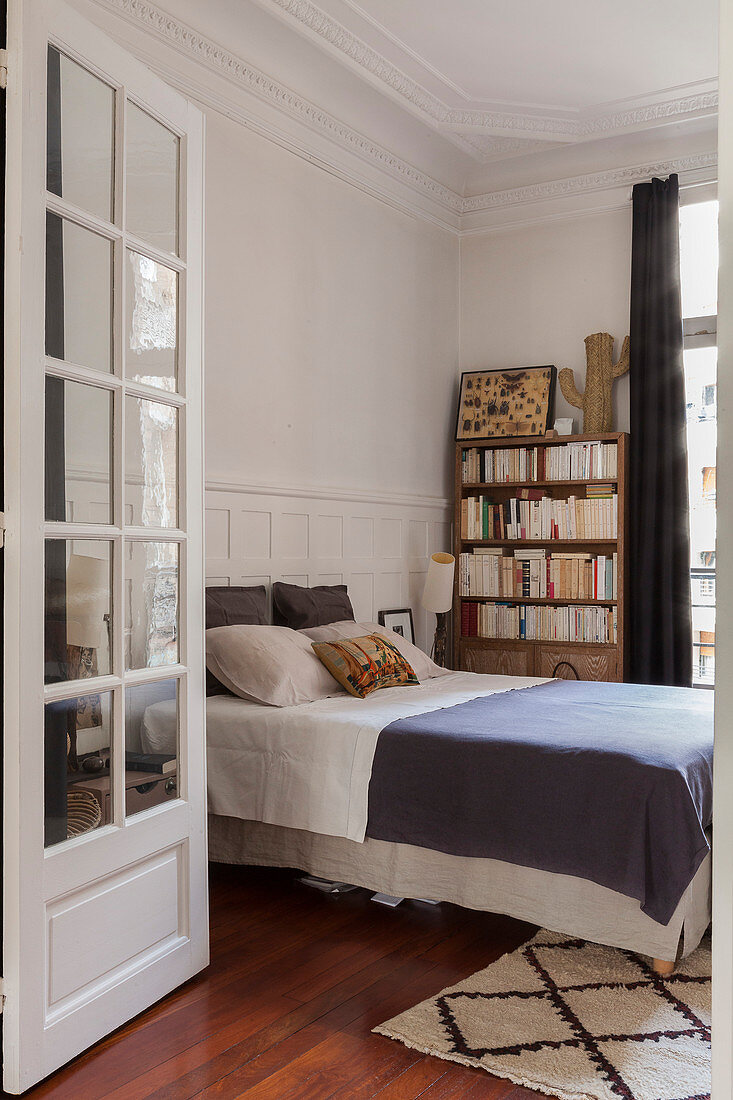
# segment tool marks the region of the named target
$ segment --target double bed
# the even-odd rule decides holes
[[[547,928],[671,962],[695,949],[710,920],[710,834],[712,774],[712,700],[709,692],[447,672],[433,668],[435,675],[422,676],[420,684],[385,688],[360,699],[343,692],[291,706],[268,706],[226,693],[207,699],[209,858],[226,863],[290,867],[397,896],[432,899],[507,914]],[[146,751],[167,752],[175,743],[175,701],[149,706],[143,722]],[[351,634],[374,624],[350,624]]]

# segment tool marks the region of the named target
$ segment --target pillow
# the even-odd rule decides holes
[[[314,656],[308,639],[289,628],[254,625],[236,625],[209,629],[206,633],[206,666],[231,692],[242,698],[278,707],[292,706],[339,694],[339,689],[330,675]]]
[[[322,626],[334,622],[354,619],[354,613],[345,585],[304,587],[277,581],[273,585],[273,621],[277,625],[298,629]]]
[[[267,606],[267,593],[264,585],[257,586],[210,586],[205,589],[206,601],[205,616],[206,628],[210,629],[223,626],[240,625],[268,625]]]
[[[267,606],[267,593],[264,585],[258,586],[210,586],[205,589],[205,623],[207,629],[230,625],[248,624],[253,625],[264,625],[268,623]],[[231,693],[207,667],[206,684],[206,697]]]
[[[362,699],[371,692],[382,688],[420,683],[413,669],[394,645],[381,634],[374,633],[364,637],[310,643],[319,659],[337,681],[351,694]]]
[[[311,628],[301,631],[305,636],[317,642],[356,637],[375,633],[383,635],[396,647],[411,666],[420,681],[449,674],[451,670],[437,665],[422,650],[399,634],[380,624],[365,622],[342,621],[326,627]]]

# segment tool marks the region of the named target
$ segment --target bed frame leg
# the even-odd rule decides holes
[[[652,961],[652,966],[655,972],[661,977],[668,977],[672,975],[675,969],[675,961],[670,961],[653,958]]]

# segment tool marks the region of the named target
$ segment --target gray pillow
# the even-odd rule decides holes
[[[207,629],[231,625],[266,625],[268,621],[267,612],[267,593],[264,585],[257,586],[210,586],[205,589],[205,623]],[[206,684],[206,697],[231,693],[227,687],[219,681],[207,667]]]
[[[346,585],[342,585],[305,587],[278,581],[273,584],[273,622],[279,626],[286,626],[296,630],[320,626],[335,622],[354,619],[354,613],[348,594]]]

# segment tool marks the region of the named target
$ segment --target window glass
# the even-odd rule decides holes
[[[168,679],[129,687],[125,691],[126,810],[128,816],[169,801],[179,796],[177,771],[179,731],[179,679]]]
[[[125,459],[126,499],[128,512],[127,523],[137,526],[178,527],[177,463],[178,459],[178,410],[172,406],[127,395],[125,399]]]
[[[45,434],[45,513],[47,521],[83,522],[107,524],[112,522],[112,396],[110,392],[93,386],[49,376],[46,381]]]
[[[45,683],[55,683],[109,674],[112,603],[112,545],[109,541],[78,539],[46,539],[45,551]]]
[[[109,824],[112,816],[111,802],[112,692],[101,692],[81,695],[72,699],[47,703],[44,709],[44,784],[45,845],[50,846]]]
[[[717,348],[712,335],[703,347],[693,335],[685,338],[684,365],[685,370],[690,534],[690,566],[693,638],[693,683],[699,686],[713,686],[715,675],[716,456],[717,434]],[[714,334],[716,329],[718,257],[717,223],[718,205],[716,201],[681,207],[680,215],[680,257],[684,317],[706,318],[700,326],[692,326],[695,332],[705,329]]]
[[[178,212],[179,138],[156,120],[132,103],[128,102],[127,118],[126,177],[127,229],[144,240],[162,250],[174,253],[178,252]]]
[[[98,234],[49,212],[46,225],[46,324],[45,343],[47,356],[109,373],[113,369],[112,346],[112,243]]]
[[[178,343],[178,276],[176,272],[136,252],[128,251],[126,264],[127,338],[127,376],[130,380],[170,391],[176,390]]]
[[[126,585],[127,589],[126,610],[126,668],[136,669],[175,664],[179,661],[178,632],[179,559],[177,542],[131,541],[127,542]]]
[[[47,146],[47,190],[110,222],[113,216],[115,94],[113,89],[50,45],[48,49]]]

